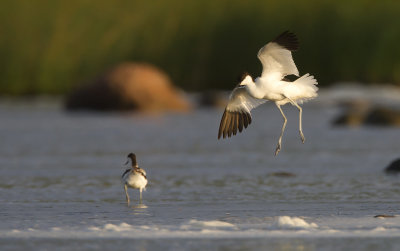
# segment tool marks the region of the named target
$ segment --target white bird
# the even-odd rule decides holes
[[[249,74],[245,74],[242,78],[240,83],[234,89],[230,95],[229,100],[224,112],[221,120],[218,134],[218,138],[235,135],[239,129],[239,133],[252,122],[251,110],[269,100],[274,101],[283,117],[284,121],[281,132],[275,152],[275,157],[281,149],[281,142],[286,125],[287,119],[281,108],[283,104],[290,103],[298,108],[299,112],[299,130],[301,139],[304,144],[305,139],[302,130],[302,108],[298,105],[317,96],[317,82],[312,75],[308,74],[299,77],[299,72],[293,60],[291,52],[297,50],[299,44],[296,35],[288,31],[285,31],[272,41],[268,43],[260,49],[257,55],[262,64],[263,68],[262,75],[254,80]],[[287,75],[294,75],[298,77],[296,81],[291,81],[286,78]]]
[[[147,179],[145,170],[141,168],[139,168],[136,160],[136,156],[134,153],[130,153],[127,157],[128,159],[126,163],[124,164],[128,164],[130,159],[132,164],[131,168],[127,169],[122,175],[122,179],[124,183],[124,187],[125,191],[127,204],[129,205],[130,201],[128,193],[128,186],[135,189],[139,189],[140,193],[140,205],[142,202],[142,191],[146,189],[145,188],[148,182]]]

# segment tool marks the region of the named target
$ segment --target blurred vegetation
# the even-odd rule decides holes
[[[400,1],[350,0],[345,1],[327,0],[288,1],[256,0],[241,1],[215,0],[190,1],[178,0],[161,1],[105,0],[2,0],[0,4],[0,94],[20,95],[25,94],[63,94],[85,81],[91,79],[118,62],[129,60],[151,62],[168,72],[176,84],[186,90],[231,89],[240,73],[247,71],[257,76],[261,70],[261,65],[256,57],[257,50],[281,32],[288,29],[296,33],[301,43],[299,52],[295,52],[294,57],[301,74],[309,72],[315,75],[322,86],[338,81],[384,82],[400,83]]]

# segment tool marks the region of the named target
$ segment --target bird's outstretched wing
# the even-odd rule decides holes
[[[263,66],[262,77],[272,77],[281,80],[284,76],[293,74],[294,75],[299,76],[298,70],[293,60],[291,52],[298,49],[299,45],[296,35],[288,31],[285,31],[272,41],[268,43],[263,47],[259,51],[257,55]]]
[[[244,86],[238,85],[232,92],[229,98],[228,104],[224,111],[223,116],[222,116],[218,133],[218,139],[222,138],[220,137],[226,138],[226,136],[230,137],[237,134],[237,131],[242,132],[243,128],[247,128],[247,126],[251,123],[252,119],[250,111],[256,107],[266,102],[266,100],[253,98],[254,97],[250,96]]]

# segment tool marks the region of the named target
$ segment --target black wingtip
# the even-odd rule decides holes
[[[223,133],[226,121],[226,109],[225,109],[221,119],[220,126],[218,132],[218,140],[220,139]],[[225,138],[225,134],[224,137],[222,138]]]
[[[299,43],[296,35],[293,33],[287,30],[288,31],[285,31],[275,38],[272,42],[278,43],[281,46],[291,51],[295,51],[298,50],[299,46]]]
[[[251,117],[250,113],[242,111],[238,111],[234,112],[229,111],[228,112],[226,108],[221,119],[220,125],[218,133],[218,139],[223,138],[223,139],[228,138],[235,135],[239,132],[240,134],[251,122]]]

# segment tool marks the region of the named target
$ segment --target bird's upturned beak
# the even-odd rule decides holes
[[[129,163],[129,159],[127,159],[126,163],[123,165],[128,165]]]

